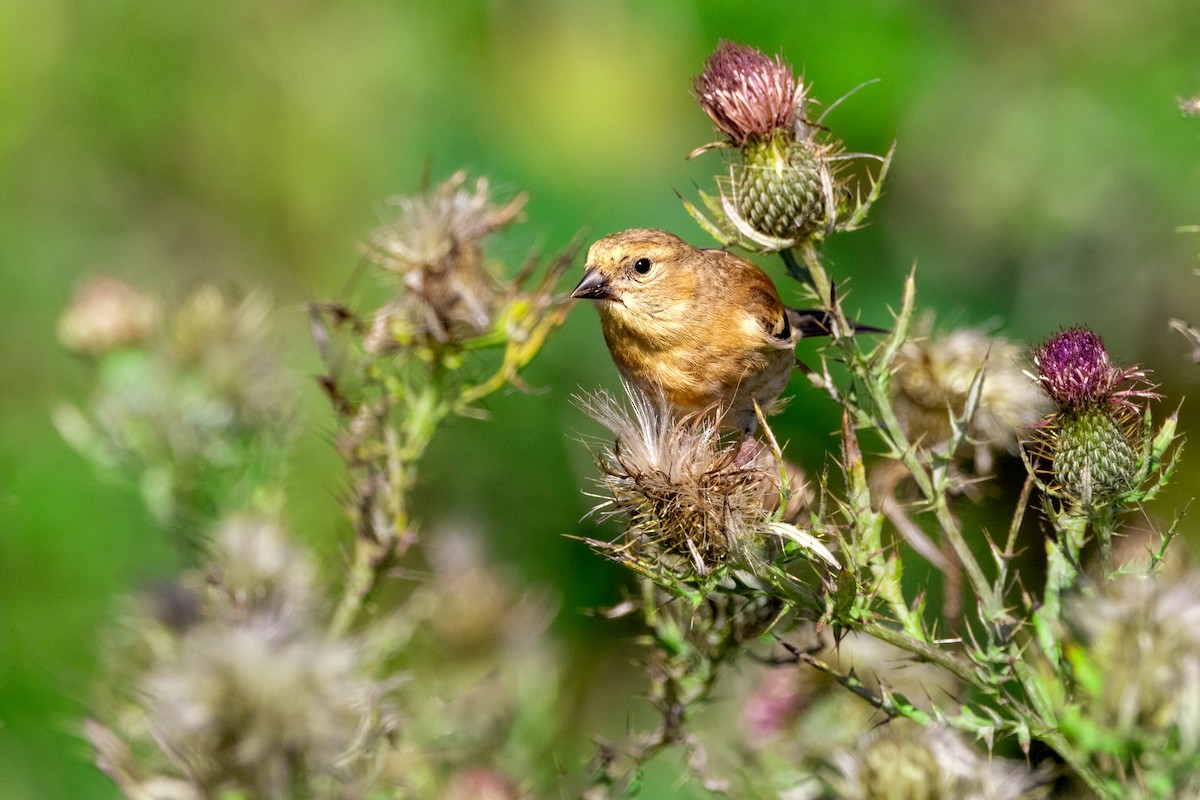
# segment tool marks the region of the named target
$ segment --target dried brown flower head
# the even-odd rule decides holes
[[[197,375],[214,398],[227,405],[236,424],[248,427],[286,427],[294,413],[295,395],[272,324],[272,304],[261,294],[251,293],[242,298],[209,283],[198,287],[188,295],[168,324],[169,350],[167,356],[175,369]]]
[[[1015,453],[1019,433],[1042,419],[1050,407],[1036,386],[1031,385],[1021,366],[1024,348],[1002,338],[989,336],[975,329],[959,329],[943,335],[921,333],[908,339],[900,348],[893,362],[893,377],[889,387],[896,413],[910,441],[922,447],[937,451],[950,441],[953,432],[951,421],[961,417],[968,403],[970,391],[980,372],[984,370],[978,405],[970,422],[967,438],[978,447]]]
[[[368,628],[361,636],[333,636],[326,628],[328,602],[319,589],[310,555],[291,542],[278,525],[264,519],[240,518],[225,524],[215,539],[208,568],[185,571],[170,594],[188,604],[185,624],[162,612],[163,603],[139,603],[128,620],[127,631],[113,653],[111,697],[105,720],[89,725],[89,737],[97,744],[98,762],[132,797],[153,797],[151,786],[169,786],[187,796],[207,797],[230,791],[263,798],[305,797],[338,799],[362,796],[373,777],[381,743],[395,730],[397,722],[387,700],[395,679],[379,677],[380,656],[370,638],[378,633]],[[137,753],[141,768],[134,770],[130,753]]]
[[[396,209],[395,218],[373,231],[363,249],[368,259],[401,278],[405,290],[376,314],[369,340],[377,351],[385,349],[389,342],[421,341],[444,342],[457,341],[489,331],[501,304],[506,300],[510,289],[491,271],[483,255],[482,240],[488,235],[519,219],[527,196],[520,195],[502,205],[493,204],[487,178],[479,178],[472,189],[466,187],[466,172],[459,171],[435,188],[417,195],[396,197],[389,202]]]
[[[211,613],[230,619],[248,619],[255,614],[284,617],[301,622],[322,611],[322,599],[317,588],[317,572],[309,554],[291,543],[281,527],[271,519],[252,517],[236,517],[223,523],[215,534],[209,563],[207,584]]]
[[[1097,593],[1076,598],[1068,609],[1067,617],[1077,646],[1069,650],[1076,662],[1075,674],[1081,687],[1082,710],[1087,719],[1129,741],[1137,741],[1151,752],[1158,747],[1180,758],[1195,758],[1200,752],[1200,574],[1194,571],[1172,576],[1126,576],[1106,584]]]
[[[615,442],[596,453],[604,493],[596,510],[602,519],[624,515],[630,524],[623,544],[613,544],[611,556],[655,563],[660,558],[683,561],[702,576],[718,566],[743,545],[743,538],[767,525],[772,511],[763,500],[771,496],[778,498],[781,488],[780,470],[769,451],[761,451],[747,463],[738,463],[739,445],[722,443],[711,414],[678,418],[662,403],[627,385],[629,410],[606,393],[582,399],[583,409],[615,434]]]
[[[156,333],[161,321],[161,309],[154,299],[115,277],[99,276],[88,279],[77,287],[70,303],[58,322],[58,336],[61,343],[71,351],[84,355],[97,356],[116,349],[141,345]]]
[[[896,721],[863,737],[856,751],[842,754],[838,761],[845,781],[840,796],[850,800],[1014,800],[1045,797],[1047,773],[1032,772],[1021,762],[983,756],[965,742],[951,729],[939,725],[919,726],[901,721]]]
[[[372,682],[360,675],[356,650],[349,642],[328,640],[321,632],[298,631],[276,620],[258,615],[242,624],[206,624],[189,633],[177,653],[148,675],[143,687],[148,703],[149,725],[154,738],[180,770],[202,788],[212,789],[232,782],[262,797],[284,797],[308,791],[294,783],[300,775],[337,778],[342,764],[362,743],[362,738],[369,729],[375,692]]]

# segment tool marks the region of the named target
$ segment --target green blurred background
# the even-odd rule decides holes
[[[80,276],[106,271],[174,297],[200,281],[267,290],[278,302],[298,369],[312,374],[303,303],[339,297],[359,260],[355,247],[378,221],[382,199],[414,189],[427,163],[438,180],[463,165],[506,192],[529,191],[528,219],[493,252],[515,265],[530,247],[558,250],[582,230],[591,237],[634,225],[666,228],[706,243],[675,197],[708,186],[720,158],[683,158],[716,135],[690,96],[690,80],[722,36],[787,55],[826,103],[877,77],[826,120],[852,151],[882,152],[899,140],[894,172],[869,228],[829,243],[830,268],[866,321],[885,324],[906,272],[917,263],[919,300],[947,325],[992,323],[998,333],[1035,342],[1062,326],[1084,322],[1103,334],[1116,360],[1152,366],[1171,407],[1195,390],[1200,371],[1168,317],[1200,321],[1199,237],[1175,229],[1200,223],[1200,121],[1181,116],[1175,98],[1200,93],[1200,8],[1194,0],[1009,0],[1005,2],[555,2],[551,0],[295,2],[272,0],[8,0],[0,8],[0,369],[0,796],[7,798],[113,798],[117,790],[93,768],[76,731],[96,663],[96,639],[118,596],[178,566],[130,488],[105,483],[55,434],[47,410],[57,401],[82,398],[88,371],[55,344],[55,319]],[[618,600],[622,577],[566,534],[589,533],[582,494],[593,471],[577,437],[592,426],[568,401],[573,392],[616,383],[593,312],[580,306],[528,374],[541,393],[494,398],[489,421],[456,420],[431,454],[416,510],[426,529],[465,527],[485,534],[492,554],[531,581],[550,583],[564,600],[556,632],[569,643],[584,696],[604,693],[603,664],[621,664],[624,631],[579,611]],[[314,384],[305,400],[312,413],[293,473],[292,527],[331,558],[338,554],[340,474],[328,439],[332,426]],[[807,466],[820,467],[838,412],[810,392],[793,402],[776,429]],[[1200,469],[1193,460],[1157,512],[1166,518],[1200,490]],[[621,734],[619,714],[596,733]],[[1183,426],[1196,428],[1195,407],[1184,406]]]

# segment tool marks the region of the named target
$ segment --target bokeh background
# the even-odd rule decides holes
[[[360,261],[356,246],[376,224],[384,198],[415,189],[425,168],[438,180],[463,165],[506,192],[529,191],[528,219],[492,253],[515,266],[531,247],[557,251],[582,231],[592,237],[631,226],[661,227],[706,242],[675,196],[708,186],[720,157],[684,158],[716,136],[690,95],[690,80],[722,36],[788,56],[826,103],[874,78],[826,120],[852,151],[883,152],[898,139],[895,168],[869,228],[829,243],[831,270],[866,321],[885,324],[905,273],[917,264],[919,301],[945,325],[988,324],[994,332],[1035,342],[1062,326],[1084,322],[1103,334],[1116,359],[1152,366],[1172,408],[1200,384],[1188,344],[1166,326],[1172,316],[1200,322],[1199,236],[1177,228],[1200,223],[1200,121],[1182,116],[1175,99],[1200,93],[1200,9],[1193,0],[1010,0],[1006,2],[768,1],[360,0],[342,3],[268,0],[10,0],[0,5],[0,624],[0,796],[7,798],[116,798],[77,734],[104,627],[117,597],[175,569],[177,562],[129,487],[104,482],[57,435],[48,416],[53,403],[81,398],[87,370],[55,343],[55,319],[81,276],[109,272],[173,298],[203,280],[273,295],[298,371],[318,369],[307,345],[305,302],[339,298]],[[493,398],[490,419],[454,422],[432,451],[415,511],[426,529],[467,528],[485,537],[490,554],[531,583],[550,584],[563,601],[555,631],[564,641],[583,711],[622,679],[627,631],[581,612],[619,599],[623,577],[565,534],[585,534],[590,462],[578,439],[591,425],[569,401],[573,392],[617,383],[591,310],[580,306],[527,374],[539,393]],[[332,560],[339,554],[338,467],[322,400],[313,384],[304,399],[311,416],[293,471],[291,527]],[[837,424],[838,410],[802,391],[777,424],[798,459],[819,469]],[[1200,491],[1200,465],[1187,461],[1180,479],[1157,509],[1166,519]],[[594,718],[606,736],[622,733],[624,706]],[[563,769],[578,769],[587,740],[566,749]],[[1198,412],[1185,404],[1182,426],[1195,430]]]

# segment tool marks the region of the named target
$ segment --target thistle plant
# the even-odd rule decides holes
[[[710,789],[766,797],[996,798],[1049,796],[1051,778],[1102,797],[1178,796],[1189,750],[1188,699],[1176,705],[1137,680],[1117,699],[1101,689],[1122,670],[1115,631],[1088,599],[1117,591],[1115,577],[1134,568],[1114,560],[1111,542],[1125,515],[1151,500],[1171,477],[1178,456],[1173,415],[1155,430],[1146,404],[1157,397],[1141,369],[1113,367],[1097,335],[1085,328],[1068,328],[1033,350],[974,330],[939,334],[916,322],[916,275],[905,281],[889,333],[870,346],[855,337],[818,247],[826,235],[859,227],[880,194],[891,153],[862,199],[838,177],[843,148],[809,117],[808,89],[781,59],[724,41],[693,86],[702,108],[728,138],[719,145],[734,153],[717,198],[705,196],[709,217],[685,204],[705,229],[724,244],[780,254],[803,295],[821,301],[833,321],[831,342],[807,378],[843,409],[839,443],[798,518],[782,521],[789,489],[782,451],[764,418],[758,450],[726,440],[706,418],[674,419],[634,392],[623,417],[609,397],[583,405],[612,432],[616,442],[595,452],[602,482],[597,514],[622,521],[623,534],[590,546],[635,572],[642,591],[619,610],[641,615],[647,631],[650,700],[662,719],[657,727],[602,746],[592,796],[635,793],[643,764],[674,744],[685,749],[691,770]],[[863,739],[842,735],[840,746],[784,761],[777,754],[826,711],[808,692],[763,698],[756,718],[774,720],[740,764],[716,757],[698,722],[720,684],[748,660],[815,672],[892,725]],[[1029,478],[1011,506],[1011,524],[999,538],[964,526],[966,506],[983,502],[993,460],[1019,453],[1024,456]],[[825,650],[812,631],[879,642],[941,676],[906,689],[887,666],[867,674]],[[1048,566],[1044,584],[1021,576],[1022,529],[1030,504],[1041,506]],[[1161,611],[1147,611],[1135,623],[1156,663],[1189,663],[1170,649]],[[927,606],[926,590],[905,577],[913,562],[927,564],[944,600],[940,615]],[[1151,571],[1161,564],[1175,526],[1152,541]],[[1100,578],[1084,575],[1082,565],[1094,547],[1100,550]],[[1172,755],[1155,755],[1145,715],[1162,719],[1154,742]],[[735,448],[756,458],[721,458]],[[1025,758],[1003,761],[997,751]]]
[[[319,381],[332,406],[347,472],[346,513],[352,535],[346,566],[330,575],[284,529],[287,501],[279,466],[293,423],[292,384],[264,334],[269,306],[255,297],[241,302],[203,286],[170,315],[136,289],[109,280],[85,286],[59,326],[62,341],[97,365],[100,385],[89,407],[58,411],[59,426],[84,454],[137,480],[167,531],[187,523],[190,566],[174,579],[129,602],[105,641],[107,669],[84,732],[96,750],[96,762],[129,798],[522,798],[557,779],[543,759],[555,726],[558,667],[546,631],[556,606],[552,593],[524,588],[468,538],[446,534],[422,547],[409,499],[424,452],[451,415],[476,413],[478,400],[504,386],[522,386],[518,375],[570,308],[555,291],[569,254],[544,266],[532,256],[511,279],[485,252],[483,240],[519,219],[524,195],[496,203],[484,178],[469,186],[462,172],[437,186],[394,201],[395,215],[370,235],[363,251],[384,280],[361,308],[349,302],[313,306],[311,329],[330,370]]]
[[[635,619],[653,723],[600,734],[590,766],[562,760],[555,746],[561,711],[559,650],[545,633],[558,607],[552,593],[525,586],[470,537],[420,529],[412,498],[424,457],[442,426],[503,387],[512,387],[572,307],[556,286],[574,251],[509,270],[491,258],[490,242],[522,218],[525,195],[499,199],[488,182],[462,173],[389,202],[387,216],[363,246],[369,284],[353,296],[311,307],[311,325],[345,476],[346,542],[338,565],[321,565],[288,531],[288,498],[279,465],[297,422],[291,382],[267,331],[267,303],[202,287],[175,308],[108,278],[84,286],[59,325],[61,341],[97,369],[92,401],[56,412],[63,435],[100,466],[136,481],[160,525],[189,550],[184,571],[128,602],[104,642],[107,671],[84,729],[101,767],[128,798],[497,798],[637,796],[647,764],[679,750],[686,775],[707,791],[740,797],[1003,800],[1065,796],[1174,798],[1196,795],[1200,747],[1200,583],[1188,565],[1163,570],[1180,520],[1138,537],[1149,558],[1131,559],[1113,541],[1172,478],[1179,455],[1175,415],[1153,421],[1147,369],[1115,366],[1097,333],[1085,326],[1062,329],[1035,348],[976,330],[937,331],[918,310],[915,272],[902,283],[887,332],[858,337],[821,256],[825,238],[863,226],[892,163],[891,151],[860,187],[842,170],[853,155],[815,118],[809,88],[782,58],[723,41],[691,88],[722,134],[727,163],[702,211],[686,208],[723,245],[780,255],[800,295],[820,303],[831,337],[803,376],[842,416],[829,453],[788,453],[759,407],[757,425],[723,431],[721,408],[684,416],[642,391],[585,392],[578,404],[607,431],[589,445],[596,467],[593,516],[608,532],[583,540],[599,556],[628,569],[632,590],[603,615]],[[1002,496],[991,479],[997,461],[1021,455],[1028,474],[1017,497]],[[974,524],[980,504],[1009,515],[999,533]],[[715,722],[707,717],[719,701],[734,705]]]
[[[99,277],[83,283],[59,323],[61,343],[93,364],[98,380],[92,397],[85,406],[59,405],[53,416],[64,438],[107,473],[135,483],[151,513],[190,560],[200,556],[205,532],[228,514],[249,510],[271,513],[280,510],[284,454],[298,426],[293,380],[284,366],[280,344],[269,322],[270,304],[258,294],[237,298],[211,285],[198,286],[167,314],[161,302],[112,277]]]

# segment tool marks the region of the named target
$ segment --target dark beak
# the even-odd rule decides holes
[[[578,298],[596,300],[614,299],[613,293],[606,277],[595,267],[588,267],[582,279],[571,294],[571,298]]]

